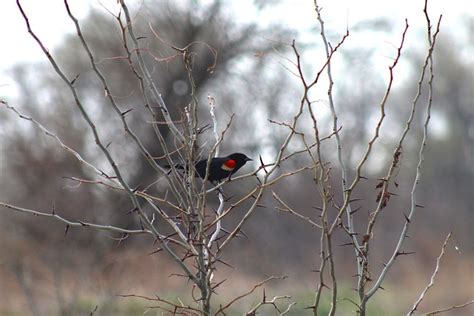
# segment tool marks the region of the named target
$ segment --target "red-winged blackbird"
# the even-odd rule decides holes
[[[221,180],[227,178],[229,178],[241,168],[248,161],[252,161],[252,159],[241,153],[234,153],[225,157],[218,157],[212,158],[209,167],[207,181],[213,182]],[[204,179],[206,174],[207,159],[199,160],[195,165],[195,169],[198,176]],[[176,165],[175,168],[184,169],[182,165]]]

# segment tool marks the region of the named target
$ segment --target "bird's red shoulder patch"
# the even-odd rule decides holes
[[[232,159],[227,159],[222,165],[222,169],[228,171],[232,171],[236,166],[236,161]]]

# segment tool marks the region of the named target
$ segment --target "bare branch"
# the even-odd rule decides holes
[[[177,255],[169,246],[150,221],[142,209],[142,207],[133,191],[122,176],[122,173],[107,147],[102,141],[98,133],[96,126],[85,109],[77,93],[76,89],[58,65],[56,61],[49,52],[42,42],[31,28],[28,17],[22,7],[19,0],[17,0],[17,5],[22,15],[27,27],[29,33],[34,39],[40,47],[58,75],[68,87],[82,116],[87,123],[94,136],[95,141],[103,153],[110,165],[113,169],[118,180],[126,192],[132,202],[134,208],[136,208],[141,219],[145,226],[157,239],[161,241],[163,247],[175,260],[180,265],[181,261]],[[80,28],[77,21],[70,11],[67,0],[65,0],[65,5],[69,15],[74,22],[79,36],[86,48],[87,46],[81,34]],[[181,265],[190,279],[192,279],[196,284],[197,280],[194,274],[186,266]]]
[[[265,305],[272,305],[278,313],[279,315],[283,315],[286,314],[295,303],[290,303],[287,309],[283,312],[281,312],[276,304],[277,301],[283,299],[289,299],[292,297],[287,295],[282,295],[284,296],[274,296],[270,301],[265,298],[254,307],[245,314],[247,316],[254,316],[257,314],[257,310],[261,307]]]
[[[86,222],[69,220],[65,218],[60,215],[56,211],[48,213],[25,208],[20,207],[9,204],[0,201],[0,206],[15,211],[32,215],[44,217],[48,217],[53,218],[68,225],[72,227],[85,227],[96,228],[96,229],[109,231],[132,235],[141,234],[152,234],[151,230],[143,229],[131,230],[109,225],[104,225]]]
[[[320,225],[316,223],[307,216],[305,216],[295,211],[284,202],[272,189],[272,194],[276,201],[277,200],[282,206],[283,204],[284,208],[280,208],[276,207],[279,211],[287,212],[292,214],[298,217],[311,224],[313,227],[322,228],[321,225]]]
[[[94,172],[107,180],[112,182],[116,185],[121,185],[118,181],[114,179],[103,171],[94,166],[93,164],[86,161],[79,153],[68,146],[55,134],[49,130],[36,120],[32,117],[30,117],[22,113],[13,106],[9,105],[6,101],[0,99],[0,103],[6,106],[10,110],[17,114],[20,118],[31,122],[48,136],[52,137],[63,149],[70,153],[82,164],[86,166]]]
[[[420,295],[418,299],[414,304],[412,308],[407,314],[407,316],[411,316],[415,311],[424,298],[429,289],[433,286],[435,282],[435,278],[439,270],[441,260],[444,255],[446,247],[449,241],[451,236],[451,231],[446,237],[441,249],[441,251],[438,257],[437,258],[436,263],[435,270],[434,270],[429,283],[425,288]]]
[[[331,63],[329,60],[327,67],[327,75],[329,80],[329,84],[327,92],[331,112],[333,119],[333,133],[335,134],[337,149],[337,154],[341,175],[341,185],[344,199],[348,199],[347,195],[350,194],[347,187],[348,179],[347,169],[343,157],[343,150],[340,136],[337,131],[341,128],[338,125],[338,119],[333,96],[333,87],[334,83],[331,68]],[[360,261],[364,258],[359,256],[360,250],[360,246],[355,234],[354,235],[355,230],[351,205],[350,202],[347,203],[346,212],[348,231],[353,244],[357,262],[357,270],[360,277],[362,274],[362,262]],[[333,51],[326,37],[324,25],[324,22],[321,15],[321,9],[318,5],[317,0],[314,0],[315,8],[320,26],[320,32],[328,60]],[[347,28],[345,37],[349,35],[349,31]]]
[[[464,303],[457,305],[453,305],[449,307],[433,311],[423,314],[424,315],[429,316],[438,314],[442,313],[456,309],[463,308],[468,306],[472,304],[474,304],[474,300],[471,300]]]
[[[409,25],[407,19],[405,22],[405,26],[400,43],[397,49],[397,54],[393,62],[389,67],[389,82],[386,89],[385,93],[379,105],[380,109],[380,116],[375,129],[374,135],[369,142],[367,148],[364,153],[356,168],[356,175],[353,181],[349,187],[346,192],[344,203],[339,211],[337,218],[339,218],[346,209],[349,203],[350,198],[353,191],[361,179],[362,169],[366,162],[369,156],[372,151],[373,146],[375,142],[379,137],[380,129],[384,120],[385,116],[385,108],[394,80],[394,68],[396,67],[401,56],[401,52],[405,41],[405,37],[408,30]],[[331,233],[334,230],[337,224],[337,221],[334,221],[330,229]]]
[[[237,301],[248,296],[253,293],[256,289],[273,280],[283,280],[287,278],[286,276],[271,276],[266,279],[256,284],[248,291],[236,297],[230,301],[226,304],[220,307],[218,311],[215,314],[216,316],[220,314],[225,315],[224,311]]]
[[[167,308],[161,307],[160,306],[154,307],[149,308],[151,309],[155,308],[162,309],[173,314],[174,315],[178,314],[182,314],[183,311],[188,312],[192,312],[191,316],[192,315],[198,315],[200,312],[200,310],[192,306],[183,304],[179,298],[178,299],[180,303],[177,304],[169,300],[163,298],[157,295],[154,297],[150,297],[142,295],[130,294],[121,294],[116,296],[127,298],[130,297],[144,299],[144,300],[162,303],[171,307]],[[168,308],[173,308],[172,311]],[[188,315],[190,314],[185,314]]]
[[[421,177],[421,169],[424,159],[424,152],[428,135],[428,126],[431,116],[432,94],[432,84],[434,76],[432,62],[430,60],[430,78],[428,83],[429,89],[429,97],[427,106],[423,132],[422,142],[419,149],[419,158],[416,170],[416,174],[411,191],[411,203],[410,212],[408,216],[408,219],[405,223],[396,246],[391,257],[382,271],[379,277],[371,289],[367,292],[365,300],[371,297],[377,291],[391,266],[394,262],[401,248],[406,237],[409,226],[417,208],[416,195],[415,195],[417,187]],[[432,53],[435,45],[437,36],[439,33],[441,20],[442,16],[441,15],[438,21],[436,33],[433,36],[429,51],[427,58],[431,60]]]
[[[143,56],[142,56],[137,38],[134,33],[132,20],[127,6],[124,0],[120,0],[121,5],[124,13],[127,24],[127,29],[130,36],[132,40],[137,57],[139,66],[142,73],[145,81],[154,98],[158,104],[163,115],[170,128],[173,132],[175,136],[179,138],[182,141],[184,141],[184,136],[178,129],[173,122],[169,113],[167,106],[162,97],[152,77],[150,72],[145,63]]]

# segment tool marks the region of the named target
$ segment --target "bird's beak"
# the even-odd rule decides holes
[[[248,157],[246,157],[246,161],[252,161],[254,160]]]

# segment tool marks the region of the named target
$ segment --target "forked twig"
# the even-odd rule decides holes
[[[216,316],[220,314],[225,315],[224,311],[232,305],[239,300],[248,296],[253,293],[256,289],[273,280],[283,280],[287,278],[286,276],[271,276],[256,284],[249,290],[238,296],[234,298],[226,304],[225,305],[221,305],[220,307],[215,314]]]

